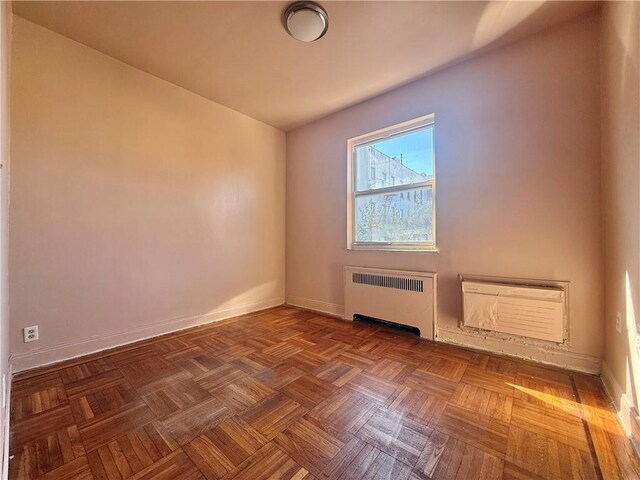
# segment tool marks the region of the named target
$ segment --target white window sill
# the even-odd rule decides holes
[[[349,251],[365,251],[388,252],[402,252],[425,253],[439,253],[439,249],[436,247],[429,247],[414,245],[415,246],[409,245],[352,245],[346,248]]]

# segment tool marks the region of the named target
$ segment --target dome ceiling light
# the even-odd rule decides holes
[[[300,41],[307,42],[313,42],[324,36],[328,28],[328,17],[327,13],[319,4],[309,1],[298,1],[288,6],[284,13],[284,21],[287,32],[294,38]]]

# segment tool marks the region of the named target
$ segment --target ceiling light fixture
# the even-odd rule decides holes
[[[295,39],[305,42],[313,42],[324,36],[328,28],[328,16],[326,11],[317,3],[310,1],[298,1],[288,6],[284,13],[284,21],[287,32]]]

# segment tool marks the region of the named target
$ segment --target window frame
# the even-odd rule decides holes
[[[435,133],[435,113],[426,115],[403,122],[352,138],[347,140],[347,250],[395,251],[438,252],[436,245],[436,156]],[[431,186],[433,211],[432,218],[432,234],[433,240],[429,242],[356,242],[356,234],[355,203],[357,197],[375,194],[394,192],[402,192]],[[372,143],[427,127],[431,127],[434,133],[433,144],[433,178],[423,182],[370,189],[358,192],[356,186],[355,158],[354,153],[356,147]]]

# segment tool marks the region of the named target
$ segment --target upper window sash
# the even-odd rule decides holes
[[[402,184],[398,185],[394,185],[386,187],[381,187],[365,190],[359,190],[361,191],[354,190],[354,196],[359,196],[375,194],[391,192],[397,192],[409,190],[414,190],[418,188],[422,188],[431,186],[432,188],[435,183],[434,179],[432,177],[431,179],[421,182]]]
[[[349,139],[348,141],[351,149],[362,146],[366,146],[397,135],[402,134],[410,133],[410,132],[434,125],[435,121],[435,114],[432,113],[424,116],[395,125],[391,127],[386,127],[373,132]]]

